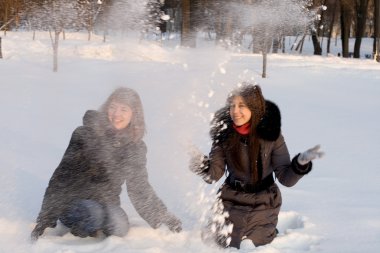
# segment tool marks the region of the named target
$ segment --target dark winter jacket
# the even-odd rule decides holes
[[[256,246],[267,244],[272,241],[276,234],[275,231],[278,219],[279,210],[282,203],[281,194],[275,182],[267,187],[267,188],[257,192],[250,192],[239,190],[231,186],[228,181],[231,177],[245,184],[255,184],[250,179],[250,162],[249,151],[243,136],[239,147],[243,170],[237,170],[232,163],[232,156],[226,141],[235,131],[232,125],[232,121],[229,115],[227,106],[216,113],[214,123],[210,132],[213,143],[209,156],[204,165],[203,177],[209,184],[213,181],[217,181],[224,175],[227,170],[229,176],[221,187],[220,196],[224,206],[224,211],[229,212],[228,220],[234,224],[233,231],[231,236],[232,240],[230,246],[239,248],[241,237],[246,236],[253,241]],[[300,166],[296,160],[297,156],[291,160],[284,138],[281,133],[281,118],[279,108],[272,102],[266,100],[266,111],[264,116],[257,127],[257,133],[260,139],[260,153],[259,164],[261,164],[259,173],[261,180],[270,177],[274,174],[275,178],[282,184],[289,187],[297,183],[303,176],[311,170],[312,164],[310,163],[305,166]]]
[[[281,133],[281,118],[279,108],[272,102],[266,100],[266,112],[263,118],[258,125],[257,130],[260,139],[260,143],[262,170],[260,173],[262,179],[274,173],[279,182],[284,185],[290,187],[297,183],[300,178],[311,170],[311,163],[306,166],[301,166],[297,163],[295,157],[291,162],[290,157],[284,138]],[[219,117],[210,132],[213,143],[209,158],[207,174],[212,181],[217,181],[225,174],[225,169],[236,178],[246,181],[250,173],[248,146],[241,142],[240,146],[242,161],[245,161],[247,171],[239,171],[233,168],[231,153],[226,151],[228,148],[226,141],[234,130],[232,126],[232,122],[227,110],[223,110],[215,117]]]
[[[148,180],[146,165],[146,158],[147,148],[143,141],[134,142],[124,135],[107,126],[105,116],[96,111],[87,111],[83,119],[83,126],[78,127],[73,133],[68,147],[61,162],[53,174],[45,193],[41,210],[36,222],[50,227],[54,225],[64,211],[77,199],[89,199],[94,200],[105,206],[110,205],[120,206],[120,194],[122,190],[122,185],[126,183],[129,197],[136,210],[142,218],[146,220],[148,224],[154,228],[159,226],[163,216],[167,214],[167,210],[164,204],[156,195]]]

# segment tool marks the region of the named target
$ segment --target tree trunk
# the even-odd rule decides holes
[[[297,40],[299,36],[297,34],[296,38],[295,38],[293,43],[291,44],[290,40],[292,39],[289,37],[289,45],[291,45],[290,50],[292,51],[294,47],[296,44]]]
[[[295,50],[296,51],[301,50],[299,51],[300,55],[302,53],[302,49],[304,42],[304,41],[306,37],[306,30],[302,37],[297,44]],[[293,46],[295,44],[294,42]]]
[[[222,31],[223,33],[223,25],[222,20],[223,14],[221,8],[216,8],[215,26],[216,39],[216,44],[218,44],[224,39],[223,36]]]
[[[199,4],[199,0],[191,0],[190,3],[190,30],[192,41],[193,46],[191,47],[196,47],[197,31],[197,29],[200,23],[199,15],[198,11],[200,3]]]
[[[300,48],[299,53],[302,54],[303,50],[303,49],[305,38],[306,35],[305,34],[303,38],[300,42]]]
[[[351,22],[350,11],[348,7],[348,6],[341,1],[341,30],[342,50],[342,57],[348,58],[349,56],[349,44],[350,28]]]
[[[193,33],[191,25],[191,1],[189,0],[182,0],[182,22],[181,41],[181,45],[187,47],[195,47],[196,45],[196,40]]]
[[[10,22],[6,22],[8,21],[8,6],[5,6],[4,21],[6,24],[4,27],[4,36],[6,36],[6,35],[8,24]]]
[[[354,47],[354,58],[360,58],[360,50],[362,38],[364,35],[364,33],[366,25],[367,14],[368,4],[368,0],[360,0],[359,2],[359,6],[357,6],[356,11],[357,18],[356,27],[356,37]]]
[[[318,23],[317,32],[317,36],[319,37],[323,37],[324,35],[324,28],[321,29],[322,26],[323,28],[323,24],[325,17],[324,19],[325,15],[325,12],[322,8],[320,13],[321,17]],[[322,0],[321,5],[325,6],[325,4],[326,0]]]
[[[375,60],[378,62],[380,62],[380,1],[378,0],[374,0],[375,4],[375,30],[374,43],[376,44],[375,49]]]
[[[233,16],[232,12],[227,9],[225,13],[226,13],[225,18],[226,18],[224,30],[223,35],[224,44],[227,48],[229,43],[230,42],[232,41],[233,27]]]
[[[374,35],[373,38],[374,38],[373,41],[373,50],[372,55],[375,60],[376,58],[376,54],[377,50],[376,52],[377,46],[377,42],[376,35]]]
[[[262,45],[262,35],[257,31],[253,31],[252,34],[252,53],[255,54],[259,54],[263,46]]]
[[[0,36],[0,59],[4,58],[3,57],[2,52],[2,39]]]
[[[263,67],[262,78],[266,78],[267,74],[267,55],[270,50],[271,46],[272,46],[272,42],[273,34],[264,32],[263,31],[264,37],[262,44],[263,45],[262,47],[263,63]]]
[[[262,52],[263,58],[263,65],[262,78],[266,78],[266,74],[267,62],[267,52],[265,51]]]
[[[54,41],[53,46],[53,72],[57,72],[58,70],[58,53],[59,39],[60,31],[56,30],[55,33]]]
[[[333,13],[332,18],[329,29],[329,32],[327,44],[327,48],[326,50],[328,55],[330,52],[330,46],[332,34],[335,20],[337,5],[338,0],[336,0],[333,7]]]
[[[90,18],[87,28],[88,32],[88,41],[92,40],[91,39],[92,32],[94,29],[93,30],[94,23],[93,25],[93,20],[94,19]]]
[[[312,40],[314,48],[314,55],[322,55],[322,49],[317,35],[316,31],[311,30],[313,31],[311,31],[312,36]]]
[[[277,37],[273,39],[272,49],[272,53],[273,53],[277,54],[278,52],[278,50],[280,46],[280,39]]]

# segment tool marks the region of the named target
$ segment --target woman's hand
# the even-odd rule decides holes
[[[311,161],[317,158],[320,158],[324,156],[324,153],[321,151],[319,151],[320,147],[320,145],[316,145],[315,147],[309,149],[302,153],[298,156],[297,161],[300,165],[305,165]]]
[[[38,222],[35,227],[31,233],[31,241],[33,242],[37,241],[39,237],[43,234],[45,229],[49,227],[52,228],[56,227],[57,223],[57,222],[53,220],[49,222]]]
[[[177,217],[172,214],[168,213],[164,218],[163,223],[164,224],[168,227],[170,231],[178,233],[182,231],[182,222]]]
[[[37,241],[39,237],[43,234],[44,231],[47,226],[42,225],[41,223],[37,223],[37,224],[31,233],[31,241],[33,242]]]
[[[207,158],[196,146],[190,146],[188,150],[188,153],[190,157],[189,166],[190,171],[200,176],[205,169],[205,162]]]

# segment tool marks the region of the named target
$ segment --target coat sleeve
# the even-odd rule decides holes
[[[73,179],[77,173],[78,167],[81,160],[81,154],[83,143],[83,128],[79,127],[73,133],[68,146],[60,163],[54,172],[50,180],[43,199],[42,207],[37,219],[37,223],[45,227],[54,227],[58,218],[63,210],[67,205],[66,203],[69,199],[71,184]]]
[[[215,145],[215,143],[212,147],[208,158],[205,159],[205,165],[204,163],[205,168],[203,178],[207,183],[211,183],[215,181],[217,181],[223,176],[225,172],[226,162],[225,155],[223,149],[220,145]]]
[[[222,148],[218,145],[213,145],[208,157],[204,155],[195,156],[195,160],[190,162],[190,167],[193,172],[202,177],[204,181],[210,184],[214,182],[219,180],[223,175],[225,171],[225,167],[226,165],[224,152]]]
[[[146,167],[146,157],[147,149],[145,143],[142,142],[135,146],[135,150],[129,159],[128,168],[129,173],[127,174],[126,179],[127,189],[128,195],[133,205],[138,213],[151,227],[156,228],[160,226],[163,222],[165,217],[168,215],[168,211],[165,205],[162,201],[156,194],[148,179],[148,175]]]
[[[290,156],[283,136],[280,134],[279,138],[275,141],[273,149],[271,153],[271,164],[274,169],[275,174],[280,183],[285,186],[290,187],[294,185],[306,174],[311,171],[312,166],[311,162],[304,166],[300,166],[297,161],[297,156],[290,160]]]

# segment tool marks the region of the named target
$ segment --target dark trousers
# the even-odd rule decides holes
[[[59,219],[64,225],[68,227],[73,235],[83,237],[92,236],[96,236],[97,232],[102,231],[106,236],[113,235],[119,236],[121,237],[127,234],[129,227],[128,217],[124,211],[120,206],[104,206],[93,200],[77,200],[63,213]]]
[[[216,233],[217,243],[224,247],[228,246],[237,248],[239,249],[242,238],[245,237],[253,242],[256,247],[267,244],[273,241],[277,234],[276,228],[278,221],[278,217],[282,201],[281,194],[278,187],[274,182],[268,189],[255,193],[248,193],[237,191],[226,185],[223,186],[222,193],[219,201],[222,200],[223,208],[223,212],[227,212],[228,216],[224,220],[224,226],[216,226]],[[228,226],[233,225],[232,230],[227,236],[222,227]]]

